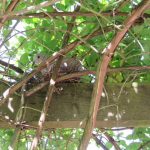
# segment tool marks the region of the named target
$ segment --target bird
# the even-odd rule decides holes
[[[75,57],[69,58],[66,57],[64,58],[63,59],[58,72],[58,75],[63,75],[71,73],[84,71],[85,69],[80,60]],[[57,58],[54,62],[48,65],[47,66],[47,67],[41,70],[41,74],[42,74],[44,78],[48,76],[50,77],[52,75],[54,68],[56,64]],[[41,64],[41,63],[47,59],[47,57],[41,53],[37,53],[34,57],[34,63],[37,65]]]

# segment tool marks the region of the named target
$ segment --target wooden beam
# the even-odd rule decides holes
[[[124,86],[116,84],[114,85],[106,85],[105,87],[106,91],[103,95],[102,101],[97,118],[96,128],[97,127],[101,128],[105,127],[109,128],[116,127],[141,127],[150,125],[150,94],[149,90],[150,88],[150,84],[139,85],[135,84],[127,84]],[[59,84],[56,86],[60,89],[59,94],[55,92],[53,99],[50,105],[46,121],[45,128],[80,128],[85,126],[85,122],[89,109],[89,105],[90,103],[93,86],[92,84],[78,83],[66,83],[64,84]],[[27,105],[25,116],[25,120],[26,124],[31,125],[37,127],[39,117],[40,113],[45,97],[47,88],[44,89],[29,97],[26,97]],[[12,126],[6,121],[8,118],[14,120],[19,109],[20,101],[20,97],[15,95],[12,97],[10,97],[8,102],[0,107],[0,128],[14,127],[12,124]],[[6,88],[8,87],[0,82],[0,93],[1,95]]]

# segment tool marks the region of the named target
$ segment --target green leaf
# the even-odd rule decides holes
[[[64,5],[60,3],[57,3],[56,6],[59,10],[64,11],[66,10],[64,9],[66,9]]]
[[[133,150],[135,150],[139,148],[140,144],[140,142],[131,142],[133,143],[129,144],[128,149]]]
[[[117,81],[122,82],[124,79],[122,75],[122,73],[117,73],[116,77]]]
[[[20,57],[20,61],[21,65],[25,66],[28,62],[29,64],[29,60],[28,56],[30,56],[26,53],[25,53]]]

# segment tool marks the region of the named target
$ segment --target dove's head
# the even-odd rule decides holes
[[[46,56],[42,55],[44,54],[39,53],[35,55],[34,58],[34,64],[38,65],[42,63],[44,60],[45,62]]]

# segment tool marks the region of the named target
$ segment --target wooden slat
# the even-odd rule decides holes
[[[99,111],[97,118],[97,122],[96,126],[100,128],[105,127],[111,128],[112,127],[141,127],[150,125],[150,94],[149,89],[150,91],[150,85],[139,85],[136,89],[130,84],[128,84],[123,87],[120,85],[107,85],[105,86],[107,93],[104,94],[101,103]],[[77,83],[63,84],[57,86],[62,89],[59,94],[56,92],[53,97],[48,113],[45,128],[73,128],[84,127],[89,108],[93,86],[92,84]],[[41,108],[42,108],[44,99],[46,94],[46,88],[41,91],[29,97],[26,97],[27,103],[27,107],[26,111],[25,120],[27,124],[37,126]],[[14,119],[18,110],[20,101],[20,96],[14,96],[10,98],[7,104],[0,107],[0,113],[3,117],[7,116],[11,119]],[[11,127],[8,122],[2,121],[0,117],[0,127],[5,127],[3,128]],[[0,94],[7,88],[2,83],[0,86]]]

